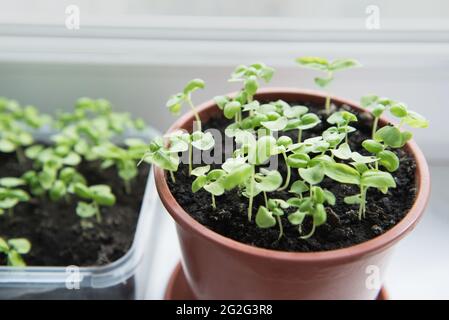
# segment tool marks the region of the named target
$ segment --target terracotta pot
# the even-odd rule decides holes
[[[393,246],[403,237],[414,228],[424,211],[429,197],[430,187],[430,178],[425,158],[415,142],[411,141],[405,146],[415,158],[417,164],[416,171],[417,195],[414,204],[406,216],[394,227],[378,237],[351,247],[323,252],[305,253],[284,252],[259,248],[241,243],[217,234],[196,221],[178,204],[168,188],[164,171],[157,168],[155,172],[156,185],[160,197],[166,209],[175,220],[182,253],[182,264],[188,282],[197,299],[375,299],[380,290],[366,285],[374,277],[378,275],[382,284]],[[255,99],[270,101],[281,99],[287,102],[307,101],[324,104],[325,95],[316,92],[286,88],[272,88],[260,90]],[[209,101],[198,107],[202,122],[207,122],[210,117],[215,115],[219,116],[220,112],[213,101]],[[192,113],[188,113],[177,121],[169,130],[182,129],[191,130],[194,118]],[[358,110],[362,109],[356,103],[336,97],[331,98],[337,104],[346,104]],[[381,119],[380,123],[385,125],[385,120]]]

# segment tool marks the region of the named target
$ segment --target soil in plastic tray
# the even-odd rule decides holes
[[[71,194],[69,201],[62,200],[57,202],[53,202],[47,198],[33,197],[29,203],[20,203],[15,207],[12,217],[7,211],[0,217],[0,237],[9,238],[25,237],[31,241],[32,245],[31,251],[23,257],[28,266],[59,266],[76,265],[81,267],[86,266],[99,266],[108,264],[122,257],[131,247],[134,237],[138,218],[146,185],[149,169],[148,165],[139,166],[138,176],[132,181],[130,194],[125,193],[122,180],[118,177],[116,168],[100,169],[100,162],[82,162],[77,169],[87,180],[89,185],[100,184],[106,184],[110,186],[117,199],[116,204],[111,207],[101,207],[102,223],[97,223],[95,219],[89,219],[94,225],[90,228],[85,228],[80,224],[81,219],[76,213],[77,197]],[[14,154],[2,154],[0,160],[0,177],[19,177],[26,171],[33,167],[31,162],[19,164]],[[0,258],[0,265],[5,265],[6,261],[3,254]]]

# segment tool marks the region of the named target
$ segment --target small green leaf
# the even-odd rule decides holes
[[[259,84],[258,86],[257,77],[255,76],[250,76],[249,78],[245,80],[244,84],[244,88],[247,94],[251,96],[253,96],[257,91]]]
[[[225,106],[229,101],[229,98],[224,96],[218,96],[214,97],[214,100],[217,105],[219,109],[223,110]]]
[[[357,195],[348,196],[344,198],[344,202],[347,204],[352,205],[359,204],[361,203],[361,199],[360,194],[355,194]]]
[[[382,151],[383,151],[384,147],[382,144],[374,140],[369,139],[362,142],[362,145],[366,151],[376,154]]]
[[[320,77],[315,77],[314,80],[315,84],[319,86],[320,87],[324,88],[325,87],[331,83],[333,79],[333,77],[322,78]]]
[[[271,121],[267,121],[261,122],[261,125],[268,129],[272,131],[280,131],[284,129],[287,126],[288,120],[286,117],[279,117],[278,119]]]
[[[226,175],[223,180],[223,186],[226,190],[230,190],[239,185],[241,185],[251,176],[252,172],[253,169],[251,165],[245,163],[239,166],[240,167],[235,168]]]
[[[13,250],[11,250],[10,252],[9,250],[7,261],[8,259],[8,265],[15,267],[25,267],[26,265],[26,264],[21,256],[17,251]]]
[[[12,188],[25,185],[26,183],[23,179],[12,177],[7,177],[3,178],[0,178],[0,186],[2,186],[8,188]]]
[[[263,228],[268,228],[272,227],[276,225],[276,220],[273,216],[272,212],[271,212],[266,208],[264,206],[260,206],[256,215],[256,219],[255,220],[258,227]]]
[[[402,103],[396,103],[390,107],[390,111],[393,116],[400,118],[407,116],[408,112],[407,106],[406,106]]]
[[[281,185],[283,180],[281,175],[278,171],[274,170],[270,171],[263,168],[261,168],[259,173],[256,176],[256,184],[258,189],[262,191],[268,192],[272,192],[278,189]]]
[[[66,195],[67,191],[66,186],[63,181],[59,180],[56,180],[49,192],[49,195],[52,201],[56,201],[60,199]]]
[[[0,252],[5,253],[7,253],[9,250],[10,249],[7,243],[4,239],[0,237]]]
[[[202,175],[200,176],[199,176],[193,181],[192,186],[192,192],[196,193],[198,191],[206,185],[207,181],[207,180],[206,176]]]
[[[242,107],[241,103],[237,101],[229,101],[224,107],[224,116],[228,119],[233,119],[237,113],[238,114],[241,111]]]
[[[327,219],[327,215],[324,207],[323,204],[317,204],[315,209],[313,213],[313,222],[315,226],[319,226],[325,223]]]
[[[404,118],[403,119],[406,124],[413,128],[427,128],[429,124],[428,120],[427,120],[422,116],[416,112],[412,111],[409,111],[406,117]]]
[[[205,85],[205,82],[201,79],[194,79],[190,81],[189,81],[182,92],[186,95],[191,93],[199,89],[204,89]]]
[[[194,147],[200,150],[206,150],[210,149],[214,146],[215,142],[213,135],[209,132],[205,132],[197,131],[192,134],[192,142],[191,142]]]
[[[16,250],[19,254],[28,254],[31,249],[31,244],[27,239],[23,238],[15,238],[13,239],[9,239],[8,242],[9,246]]]
[[[336,201],[336,198],[334,194],[330,191],[326,189],[324,189],[324,196],[325,200],[328,204],[332,206],[335,205]]]
[[[296,59],[295,61],[301,65],[315,70],[327,71],[329,67],[329,63],[327,59],[319,57],[307,56],[303,57],[301,57]]]
[[[388,146],[395,148],[402,147],[403,145],[403,141],[400,130],[397,128],[393,126],[385,126],[381,128],[374,134],[374,139],[379,142],[383,142]]]
[[[289,155],[287,158],[287,165],[291,167],[292,168],[305,168],[307,167],[310,160],[310,157],[306,154],[299,153],[295,154],[296,153]]]
[[[8,209],[12,208],[17,205],[17,203],[20,201],[16,198],[6,198],[1,200],[0,201],[0,209]]]
[[[93,195],[92,192],[89,187],[88,187],[84,184],[78,182],[74,184],[74,191],[76,195],[82,198],[87,199],[92,199]]]
[[[309,190],[309,187],[301,180],[297,180],[292,184],[290,189],[289,191],[290,193],[294,193],[299,195]]]
[[[372,187],[379,189],[395,188],[396,184],[394,178],[392,177],[390,173],[374,170],[368,170],[363,173],[361,179],[361,184],[365,186]]]
[[[342,143],[337,149],[331,150],[332,154],[335,156],[340,159],[347,160],[347,159],[351,158],[352,152],[350,149],[349,145],[346,143]]]
[[[300,177],[310,184],[316,184],[320,183],[323,179],[324,177],[324,173],[323,166],[319,164],[313,167],[307,169],[303,168],[298,169]]]
[[[395,153],[392,153],[394,152],[387,150],[385,150],[378,153],[377,156],[379,159],[379,163],[386,168],[389,172],[393,172],[397,170],[399,166],[399,160]]]
[[[16,148],[16,146],[10,141],[5,139],[1,139],[0,142],[0,151],[5,153],[9,153],[14,151]]]
[[[364,156],[357,152],[353,152],[351,155],[352,160],[353,160],[357,163],[361,163],[365,164],[370,163],[377,161],[377,158],[372,156]]]
[[[360,175],[358,171],[349,166],[345,164],[337,163],[325,163],[325,174],[330,178],[336,181],[342,183],[353,184],[360,185]]]
[[[353,59],[337,59],[332,62],[329,67],[330,70],[335,72],[336,71],[344,70],[347,69],[355,67],[360,67],[361,65],[359,62]]]
[[[30,159],[37,159],[37,158],[39,154],[44,148],[44,146],[42,145],[35,145],[28,147],[25,151],[25,155]]]
[[[288,217],[289,222],[293,225],[298,225],[302,224],[307,213],[299,210],[294,211],[296,212],[291,213]]]
[[[177,115],[179,114],[183,103],[185,99],[185,95],[182,93],[177,93],[179,94],[172,95],[167,102],[166,105],[169,109],[172,114]]]
[[[97,210],[94,204],[90,204],[85,202],[80,201],[82,202],[78,202],[76,209],[76,214],[82,218],[89,218],[95,215],[97,211]]]
[[[366,95],[361,98],[360,102],[362,106],[362,107],[367,108],[371,106],[373,104],[378,101],[379,97],[376,95]]]
[[[204,176],[210,169],[210,165],[205,165],[207,166],[203,166],[197,167],[191,171],[191,175],[198,176]]]

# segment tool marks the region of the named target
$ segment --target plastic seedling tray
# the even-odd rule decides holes
[[[154,182],[153,170],[150,170],[143,199],[132,246],[124,256],[114,262],[107,265],[96,267],[79,267],[74,266],[54,267],[45,267],[33,266],[22,268],[0,266],[0,299],[110,299],[144,299],[147,290],[150,272],[150,264],[152,260],[158,230],[153,222],[155,215],[155,207],[157,203],[157,193]],[[156,136],[152,129],[151,134],[145,136]]]

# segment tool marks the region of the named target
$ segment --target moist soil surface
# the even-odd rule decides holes
[[[87,180],[89,185],[104,184],[110,185],[117,199],[115,206],[101,208],[102,222],[98,224],[95,219],[88,219],[94,226],[87,228],[82,226],[80,217],[75,212],[77,201],[75,195],[68,201],[53,202],[46,198],[34,198],[28,203],[20,203],[15,207],[12,217],[6,212],[0,218],[0,237],[9,238],[26,237],[32,244],[32,250],[23,257],[28,266],[65,266],[69,265],[86,266],[98,266],[108,264],[122,257],[130,248],[133,240],[149,170],[149,166],[139,166],[139,174],[133,182],[130,195],[124,192],[123,183],[113,167],[105,170],[100,169],[98,162],[82,162],[77,169]],[[19,164],[14,154],[1,154],[0,163],[0,177],[19,177],[26,171],[32,168],[32,162]],[[1,254],[0,259],[0,265],[6,265],[5,258]]]
[[[279,230],[277,226],[267,229],[258,228],[254,221],[254,217],[259,206],[264,204],[263,196],[259,195],[255,199],[253,208],[253,221],[249,222],[247,216],[248,200],[237,189],[226,192],[223,196],[216,197],[216,209],[211,208],[211,195],[202,189],[196,193],[192,193],[191,188],[193,177],[188,177],[188,165],[180,164],[180,170],[175,174],[176,184],[168,177],[169,188],[179,204],[196,220],[210,229],[224,236],[249,245],[276,250],[306,252],[332,250],[351,246],[379,236],[399,222],[407,213],[414,201],[416,193],[415,174],[416,164],[414,158],[402,149],[393,149],[400,161],[399,169],[392,174],[398,187],[389,189],[388,193],[384,194],[372,188],[368,190],[367,199],[366,217],[360,221],[358,217],[358,205],[348,205],[343,202],[344,197],[358,193],[358,186],[336,183],[328,178],[324,179],[320,186],[333,192],[337,199],[336,205],[326,207],[327,215],[327,222],[317,228],[313,236],[305,240],[300,238],[298,227],[290,224],[287,219],[287,215],[282,216],[282,223],[284,227],[284,236],[279,240]],[[349,134],[349,143],[352,151],[367,155],[366,151],[361,147],[361,142],[371,137],[372,119],[370,113],[358,113],[343,105],[338,107],[355,113],[360,121],[350,124],[358,130]],[[299,101],[291,105],[305,105],[309,107],[309,112],[315,112],[322,120],[321,124],[312,129],[303,131],[303,139],[320,135],[328,126],[323,108],[303,101]],[[219,129],[222,133],[231,122],[221,117],[221,112],[216,117],[203,124],[204,130],[211,128]],[[292,195],[286,191],[270,193],[270,198],[289,199]],[[311,218],[306,217],[302,229],[303,234],[307,234],[311,230],[312,224]],[[279,157],[279,170],[284,178],[286,171],[285,162]],[[297,130],[279,134],[289,136],[297,142]],[[299,178],[296,168],[292,170],[292,176],[290,184]],[[220,164],[211,166],[219,168]]]

